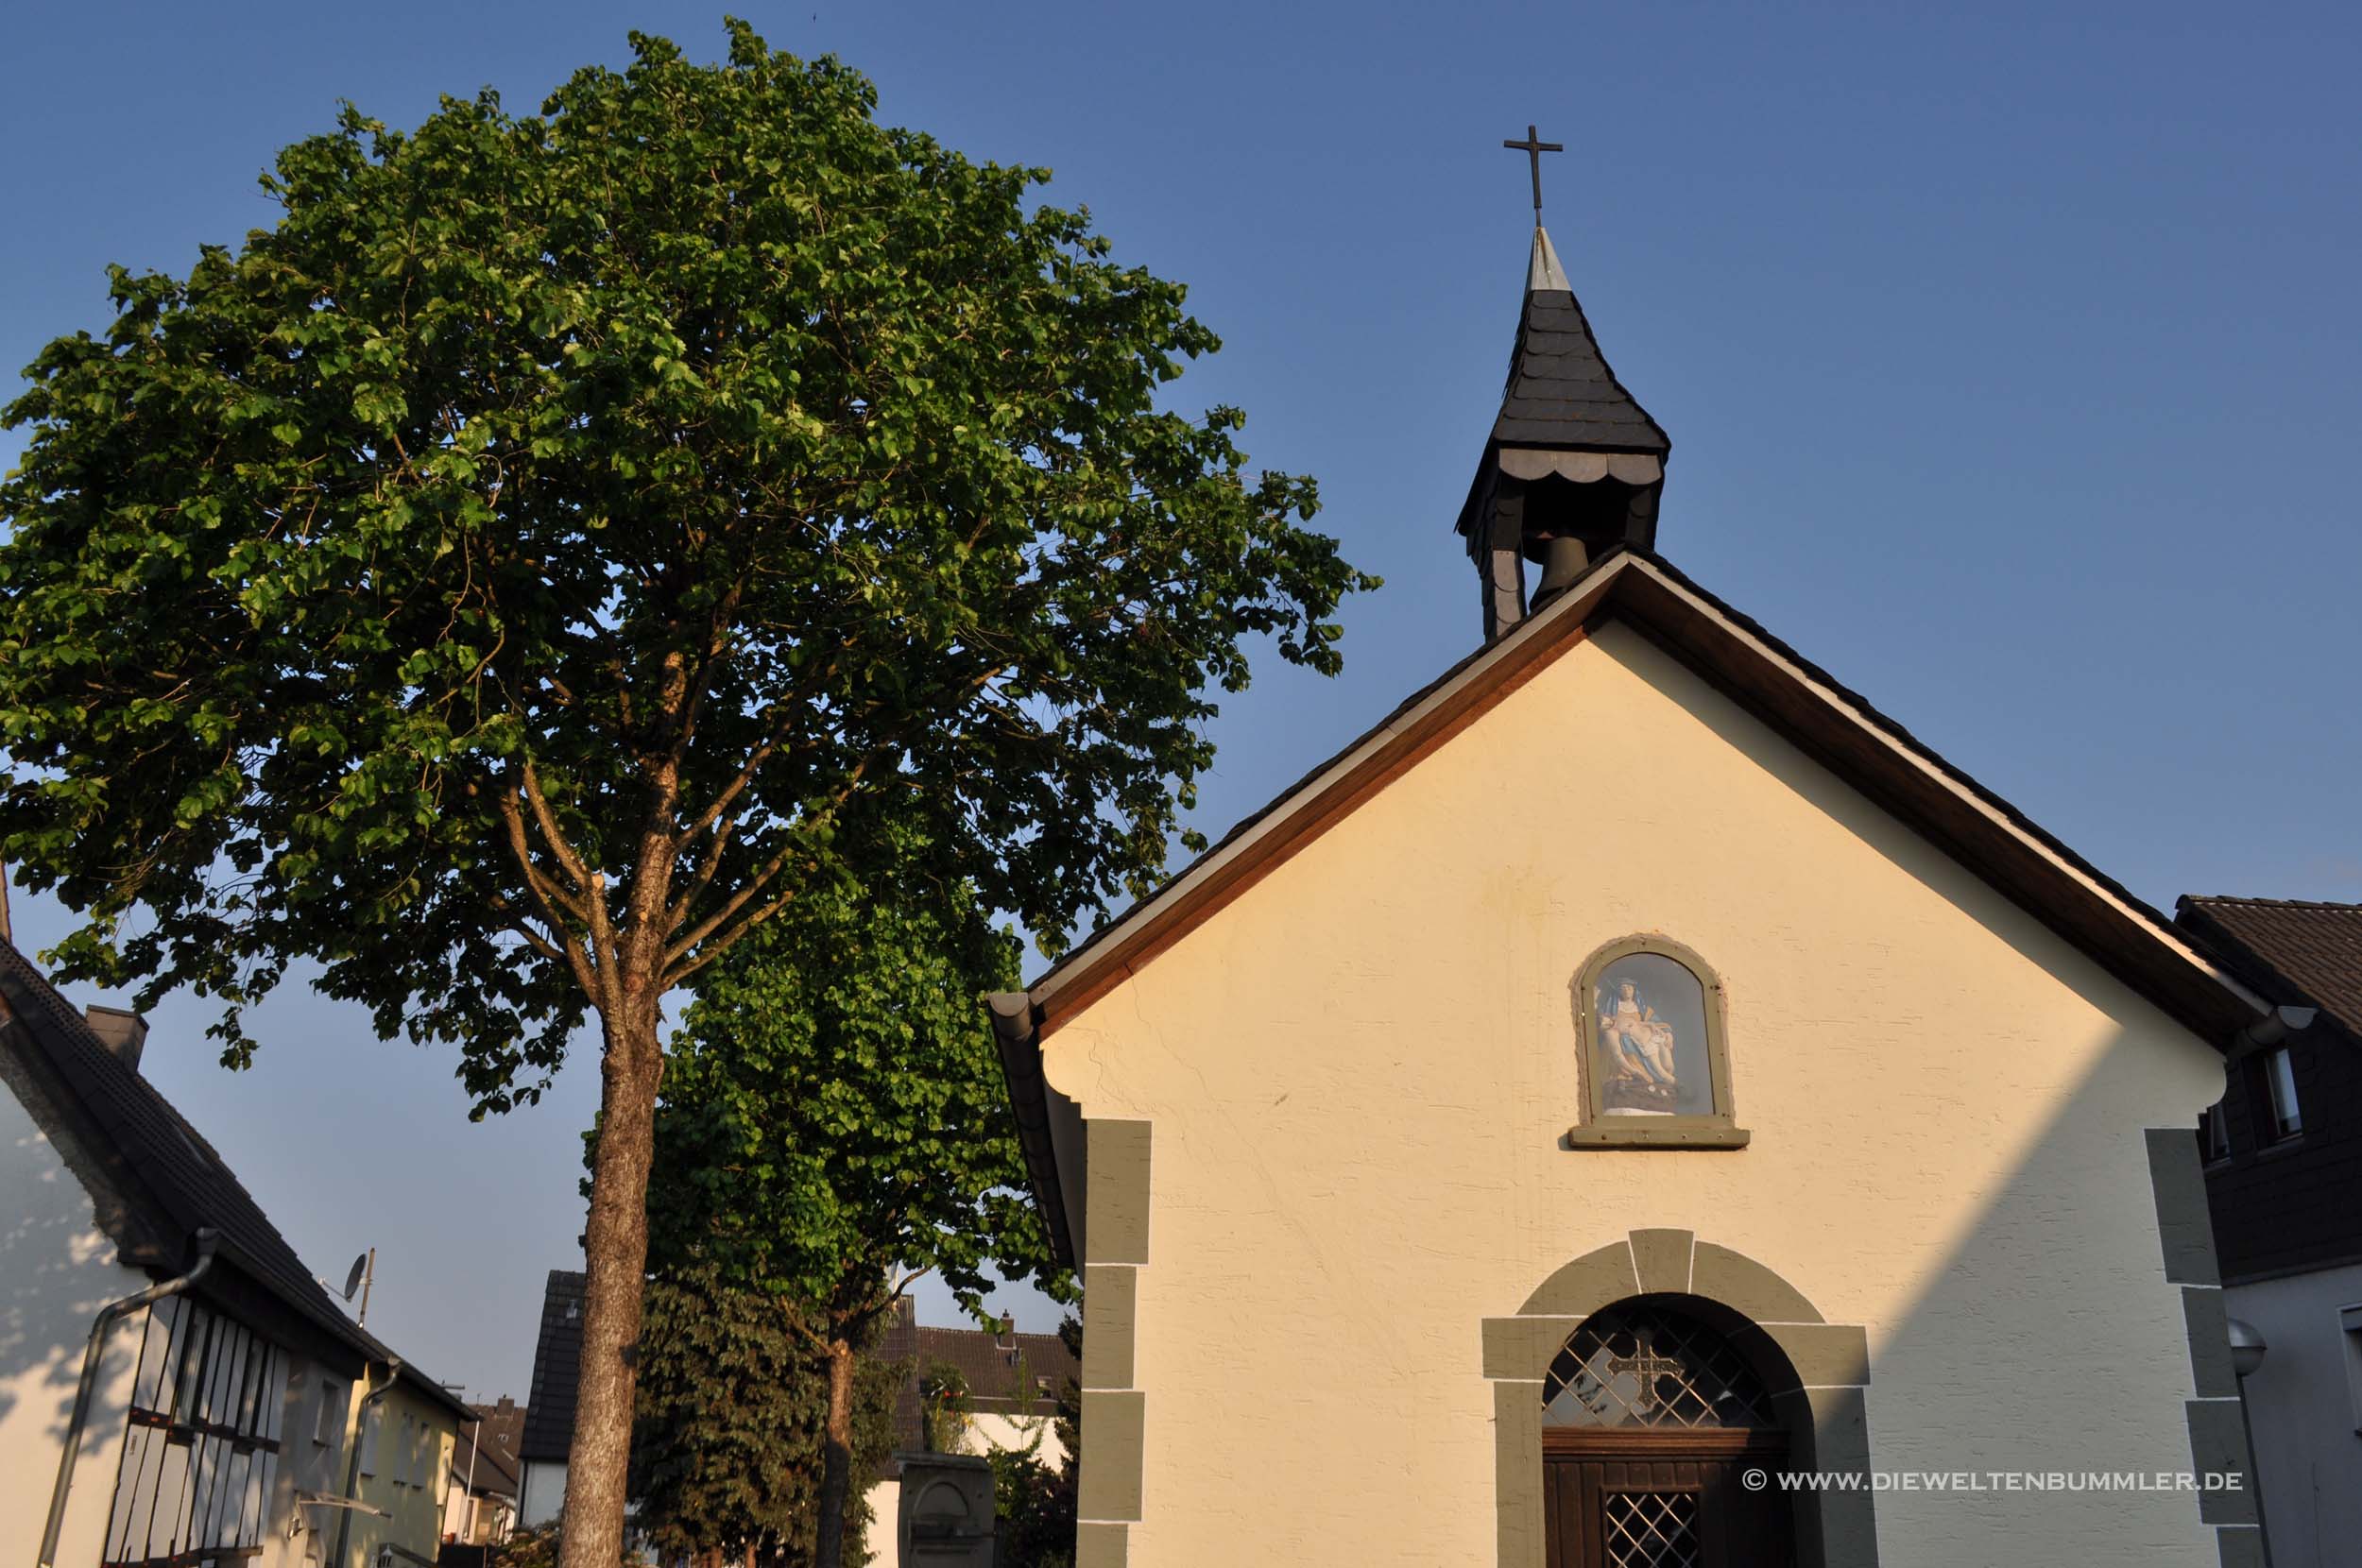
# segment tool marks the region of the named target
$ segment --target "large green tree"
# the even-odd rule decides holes
[[[187,278],[115,272],[111,322],[44,347],[4,419],[30,435],[22,465],[0,485],[0,738],[16,764],[0,793],[0,854],[84,916],[53,955],[61,977],[215,997],[227,1058],[248,1053],[241,1013],[303,962],[323,992],[368,1004],[384,1034],[458,1043],[482,1108],[533,1096],[587,1014],[601,1036],[602,1126],[586,1234],[589,1288],[563,1552],[566,1568],[608,1568],[621,1540],[663,998],[857,852],[882,817],[917,825],[949,870],[1049,942],[1157,873],[1208,750],[1212,690],[1244,684],[1247,644],[1267,635],[1280,657],[1333,673],[1336,604],[1365,580],[1314,532],[1309,482],[1246,469],[1229,408],[1192,418],[1156,402],[1183,360],[1217,346],[1173,284],[1115,261],[1084,214],[1031,204],[1043,171],[971,162],[919,133],[876,124],[871,84],[833,60],[796,60],[734,25],[728,64],[704,67],[644,37],[628,70],[584,69],[528,116],[483,94],[400,132],[348,110],[334,130],[288,148],[264,181],[275,226],[202,253]]]
[[[660,1180],[652,1190],[651,1216],[665,1246],[692,1248],[734,1283],[767,1288],[802,1304],[814,1348],[830,1367],[815,1563],[839,1568],[844,1513],[855,1468],[854,1419],[862,1353],[914,1282],[932,1271],[977,1313],[997,1274],[1070,1295],[1036,1213],[1020,1196],[1026,1174],[982,997],[1014,982],[1018,943],[992,929],[970,889],[911,877],[911,837],[896,835],[901,873],[808,889],[804,896],[731,952],[710,973],[673,1048],[655,1128]]]
[[[803,1568],[815,1560],[830,1369],[793,1300],[769,1290],[727,1284],[712,1264],[693,1264],[656,1274],[648,1285],[638,1364],[632,1460],[634,1525],[670,1562],[689,1559],[706,1568]],[[865,1357],[854,1391],[849,1427],[853,1473],[864,1475],[886,1456],[892,1444],[892,1407],[908,1365]],[[858,1487],[840,1501],[850,1561],[869,1510]]]

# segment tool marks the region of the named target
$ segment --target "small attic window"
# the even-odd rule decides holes
[[[1750,1135],[1735,1124],[1723,1029],[1721,984],[1697,953],[1653,933],[1625,938],[1603,946],[1583,964],[1574,986],[1583,1082],[1583,1118],[1567,1134],[1569,1148],[1742,1148]]]

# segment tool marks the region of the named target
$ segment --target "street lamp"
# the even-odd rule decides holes
[[[2251,1323],[2234,1318],[2226,1321],[2234,1372],[2240,1384],[2239,1398],[2244,1433],[2249,1452],[2250,1481],[2252,1488],[2262,1558],[2268,1568],[2271,1559],[2259,1478],[2254,1474],[2257,1458],[2245,1384],[2263,1365],[2268,1346],[2263,1335]]]
[[[2244,1320],[2229,1319],[2228,1328],[2234,1374],[2243,1381],[2259,1370],[2264,1360],[2268,1347],[2261,1333]]]

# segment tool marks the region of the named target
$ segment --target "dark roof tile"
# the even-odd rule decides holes
[[[1490,435],[1494,444],[1648,452],[1662,457],[1669,453],[1669,438],[1614,376],[1572,292],[1536,288],[1526,295],[1499,415]]]
[[[2177,904],[2177,921],[2220,949],[2234,968],[2244,970],[2275,1003],[2304,1002],[2323,1010],[2353,1034],[2362,1038],[2362,905],[2246,897],[2189,895]]]
[[[84,1120],[123,1206],[119,1212],[101,1206],[101,1221],[128,1261],[158,1270],[181,1266],[186,1239],[203,1226],[218,1232],[226,1262],[299,1317],[372,1362],[391,1362],[396,1354],[344,1314],[219,1154],[148,1081],[102,1042],[85,1019],[11,942],[0,937],[0,1001],[22,1027],[4,1031],[10,1048],[33,1055]],[[466,1407],[419,1370],[405,1363],[402,1377],[459,1415]]]
[[[564,1461],[569,1455],[577,1400],[582,1333],[582,1310],[588,1277],[583,1271],[553,1270],[548,1273],[527,1403],[517,1452],[522,1459],[532,1461]]]

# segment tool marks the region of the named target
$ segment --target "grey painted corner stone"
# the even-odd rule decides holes
[[[1088,1255],[1084,1262],[1145,1265],[1149,1260],[1151,1124],[1145,1120],[1097,1119],[1088,1121],[1086,1166]]]
[[[2199,1494],[2200,1517],[2207,1524],[2253,1525],[2257,1518],[2251,1475],[2246,1458],[2246,1433],[2237,1399],[2220,1400],[2192,1400],[2185,1405],[2191,1442],[2192,1469],[2201,1477],[2216,1474],[2237,1474],[2248,1480],[2238,1491],[2200,1491]]]
[[[1135,1376],[1138,1269],[1126,1265],[1089,1265],[1085,1271],[1082,1387],[1089,1389],[1117,1389],[1132,1388]]]
[[[1795,1391],[1781,1397],[1785,1425],[1808,1436],[1811,1464],[1819,1473],[1870,1475],[1871,1462],[1865,1390],[1855,1387],[1823,1387]],[[1799,1523],[1819,1544],[1822,1561],[1829,1568],[1874,1568],[1878,1561],[1874,1495],[1866,1485],[1859,1491],[1834,1491],[1821,1494],[1819,1510],[1805,1509]]]
[[[2227,1313],[2222,1290],[2218,1288],[2184,1287],[2182,1293],[2192,1362],[2194,1393],[2200,1398],[2238,1398],[2239,1389],[2229,1344]]]
[[[1798,1395],[1806,1405],[1806,1424],[1800,1429],[1810,1431],[1815,1467],[1828,1473],[1870,1474],[1870,1452],[1865,1392],[1859,1387],[1822,1387],[1801,1390]]]
[[[2203,1178],[2193,1129],[2149,1128],[2145,1133],[2166,1279],[2178,1285],[2220,1286]]]
[[[1620,1240],[1566,1264],[1544,1281],[1520,1309],[1521,1315],[1585,1317],[1602,1305],[1640,1293],[1630,1244]]]
[[[1771,1341],[1793,1371],[1796,1384],[1807,1389],[1862,1386],[1870,1382],[1866,1330],[1857,1325],[1839,1325],[1816,1322],[1751,1325],[1733,1338],[1738,1342],[1759,1336]]]
[[[1688,1293],[1691,1289],[1691,1254],[1694,1234],[1686,1230],[1647,1229],[1631,1232],[1630,1243],[1640,1290],[1644,1293]]]
[[[2265,1568],[2266,1562],[2260,1527],[2228,1525],[2217,1529],[2218,1560],[2222,1568]]]
[[[1821,1322],[1823,1319],[1806,1298],[1774,1271],[1737,1253],[1710,1242],[1698,1241],[1693,1251],[1691,1293],[1720,1303],[1757,1323]]]
[[[1121,1523],[1084,1522],[1077,1525],[1075,1568],[1126,1568],[1128,1553],[1128,1527]]]
[[[1084,1390],[1081,1402],[1082,1426],[1090,1436],[1081,1462],[1076,1511],[1084,1518],[1104,1521],[1133,1521],[1141,1518],[1145,1427],[1144,1394],[1137,1391]]]
[[[1499,1568],[1545,1568],[1545,1473],[1541,1445],[1541,1389],[1538,1382],[1495,1382],[1497,1546]]]
[[[1482,1320],[1482,1373],[1489,1379],[1515,1379],[1538,1383],[1546,1374],[1549,1365],[1583,1321],[1577,1317],[1517,1317]]]

